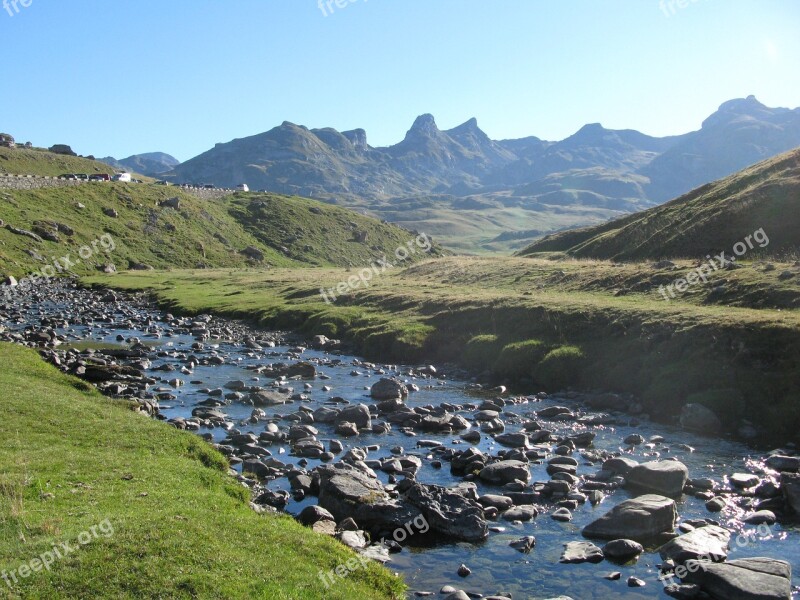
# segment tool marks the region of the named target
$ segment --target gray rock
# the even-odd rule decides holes
[[[527,522],[533,520],[538,514],[538,510],[535,506],[529,505],[524,505],[511,508],[502,515],[503,520],[510,521],[514,521]]]
[[[306,526],[310,526],[320,521],[334,521],[334,518],[329,511],[319,506],[313,505],[315,506],[308,506],[302,510],[300,514],[297,516],[297,520],[302,524]]]
[[[526,536],[511,542],[509,546],[520,552],[528,554],[535,546],[536,540],[534,536]]]
[[[626,457],[617,457],[606,460],[603,464],[603,470],[608,471],[616,475],[620,475],[624,476],[639,464],[637,461]]]
[[[641,542],[647,542],[665,533],[669,533],[674,530],[677,513],[675,501],[660,495],[645,495],[636,498],[624,501],[595,521],[584,528],[582,533],[585,537],[610,540],[625,538]]]
[[[695,529],[668,542],[659,549],[660,556],[665,560],[671,560],[678,564],[684,564],[687,560],[702,559],[714,562],[723,562],[727,557],[731,534],[726,529],[713,525],[709,525]]]
[[[683,579],[684,583],[697,584],[705,592],[716,600],[791,600],[791,565],[787,562],[769,558],[748,558],[718,564],[703,562],[691,561],[686,565],[688,573]]]
[[[482,509],[480,505],[454,490],[449,489],[439,486],[414,483],[403,494],[404,500],[422,513],[430,529],[449,538],[470,542],[482,541],[488,537],[488,526],[484,518]]]
[[[729,478],[731,484],[735,487],[741,489],[748,489],[757,486],[760,482],[759,477],[753,474],[743,473],[736,473]]]
[[[644,490],[669,496],[678,496],[682,493],[688,478],[688,469],[683,463],[676,461],[654,461],[634,466],[626,476],[626,485]]]
[[[800,457],[793,457],[778,455],[772,455],[766,461],[766,465],[771,469],[781,472],[788,472],[795,473],[800,471]]]
[[[349,406],[340,411],[335,420],[336,424],[344,422],[354,423],[358,429],[368,429],[372,427],[372,423],[369,408],[363,404],[357,404],[359,405]]]
[[[706,508],[711,512],[719,512],[723,510],[726,506],[726,500],[721,497],[716,497],[711,499],[706,502]]]
[[[520,461],[512,460],[495,462],[483,468],[480,472],[479,478],[488,483],[503,485],[518,480],[527,483],[530,481],[531,477],[530,471],[527,464]]]
[[[596,563],[602,562],[604,559],[603,551],[593,543],[580,541],[578,542],[569,542],[565,544],[565,549],[561,557],[559,562],[567,564],[578,564],[587,562]]]
[[[604,556],[608,559],[619,561],[627,561],[640,555],[644,550],[642,545],[635,541],[627,539],[617,539],[609,542],[604,546],[603,551]]]
[[[800,475],[789,473],[782,473],[780,479],[780,485],[782,493],[786,501],[787,506],[795,513],[800,515]]]
[[[722,423],[715,413],[703,405],[699,404],[688,404],[683,407],[680,417],[680,423],[683,428],[688,430],[707,435],[714,435],[719,433],[722,428]]]
[[[372,398],[380,400],[388,400],[398,398],[404,398],[408,396],[408,388],[396,379],[382,378],[371,387],[370,394]]]
[[[746,515],[743,520],[747,524],[755,525],[766,524],[771,525],[776,522],[776,517],[775,513],[769,510],[761,510],[756,512]]]

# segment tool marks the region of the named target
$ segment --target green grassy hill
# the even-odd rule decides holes
[[[304,199],[264,194],[240,194],[214,200],[204,200],[177,188],[143,184],[96,183],[72,187],[19,191],[0,188],[0,218],[8,226],[41,234],[56,234],[58,241],[40,240],[14,233],[7,227],[0,229],[0,272],[22,276],[68,254],[76,258],[80,248],[108,234],[114,242],[114,251],[94,253],[72,269],[78,274],[90,273],[106,263],[113,263],[120,271],[136,265],[146,265],[157,269],[218,267],[341,266],[365,267],[384,254],[391,256],[400,247],[415,239],[415,235],[397,226],[385,224],[345,209]],[[163,206],[163,202],[171,198],[179,198],[178,208]],[[424,255],[420,253],[409,258],[412,263]],[[248,248],[256,250],[248,256],[241,253]]]
[[[112,175],[116,172],[114,168],[102,162],[80,157],[76,157],[52,153],[45,149],[37,148],[28,149],[19,147],[12,149],[0,146],[0,173],[12,174],[48,176],[57,176],[67,173],[74,173],[97,174],[104,173]]]
[[[778,257],[793,253],[800,245],[800,148],[748,168],[734,175],[704,186],[666,204],[598,226],[569,231],[549,236],[532,244],[519,254],[525,256],[556,252],[578,257],[623,260],[657,260],[663,258],[702,258],[710,253],[725,251],[732,257],[734,245],[744,240],[756,230],[763,229],[770,243],[762,248],[757,244],[747,252],[758,255]]]
[[[386,570],[371,563],[326,589],[318,571],[328,571],[356,556],[337,541],[304,528],[287,516],[258,515],[248,507],[249,492],[227,475],[227,460],[199,438],[133,412],[124,403],[107,399],[82,382],[64,375],[42,361],[35,351],[0,343],[3,368],[0,375],[4,412],[0,430],[3,440],[0,453],[0,571],[10,582],[0,581],[0,598],[92,598],[115,599],[156,598],[230,598],[274,600],[348,599],[355,598],[382,600],[402,597],[403,583]],[[74,550],[44,569],[19,577],[21,568],[63,543]]]

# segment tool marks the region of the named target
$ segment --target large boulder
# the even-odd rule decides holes
[[[658,550],[663,560],[672,560],[676,563],[681,564],[693,559],[701,559],[714,562],[721,562],[727,559],[728,553],[728,545],[732,534],[725,529],[714,525],[709,525],[695,529],[668,542]]]
[[[379,400],[389,400],[397,398],[404,398],[408,396],[408,388],[398,380],[387,378],[381,378],[378,382],[373,385],[370,392],[372,398]]]
[[[359,429],[368,429],[372,427],[371,415],[368,407],[363,404],[349,406],[340,411],[336,417],[335,422],[337,425],[344,422],[354,423]]]
[[[681,495],[688,479],[688,469],[684,464],[678,461],[653,461],[634,466],[625,477],[627,486],[668,496],[677,496]]]
[[[391,531],[404,527],[406,523],[422,518],[422,513],[415,507],[392,500],[385,491],[382,485],[373,472],[366,468],[362,469],[347,463],[338,463],[334,465],[323,465],[316,470],[320,477],[319,490],[319,506],[329,511],[338,522],[348,518],[353,518],[360,527],[376,532]]]
[[[485,482],[493,484],[502,485],[519,480],[527,484],[530,480],[531,476],[529,468],[527,464],[523,462],[514,460],[507,460],[493,463],[483,468],[480,472],[479,477]]]
[[[405,491],[404,498],[407,502],[420,510],[431,529],[449,538],[471,542],[482,541],[488,537],[488,526],[483,514],[483,510],[479,504],[467,498],[456,489],[452,490],[439,486],[414,483]]]
[[[800,514],[800,475],[791,473],[781,473],[780,482],[780,487],[787,506],[796,514]]]
[[[787,562],[769,558],[747,558],[719,564],[701,561],[689,561],[686,565],[686,573],[683,582],[699,585],[703,591],[716,600],[788,600],[792,599],[791,586],[791,565]]]
[[[708,435],[714,435],[719,433],[722,428],[722,423],[715,413],[705,406],[701,404],[696,404],[686,404],[681,411],[680,420],[680,424],[684,429]]]
[[[677,510],[674,500],[660,495],[645,495],[637,498],[624,501],[595,521],[585,527],[582,532],[585,537],[590,538],[613,540],[621,538],[627,538],[639,542],[647,542],[673,531],[677,517]]]

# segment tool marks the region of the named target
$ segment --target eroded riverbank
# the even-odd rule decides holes
[[[238,470],[257,471],[261,478],[239,477],[253,489],[256,501],[296,514],[318,502],[334,513],[342,510],[348,486],[357,480],[373,495],[356,520],[355,532],[369,529],[373,540],[392,536],[408,522],[401,552],[391,554],[390,568],[402,573],[412,590],[438,593],[443,586],[484,594],[509,594],[516,598],[544,598],[562,593],[576,598],[655,598],[663,595],[656,544],[648,540],[638,561],[631,564],[559,563],[566,543],[583,541],[580,530],[635,494],[624,481],[634,463],[668,460],[685,465],[690,479],[643,475],[645,486],[678,485],[677,489],[649,490],[677,496],[678,531],[688,532],[710,520],[723,526],[730,535],[728,558],[776,557],[800,567],[800,547],[791,514],[792,492],[764,462],[764,456],[740,444],[698,437],[620,414],[587,410],[578,397],[512,397],[474,390],[470,384],[429,368],[371,364],[323,346],[313,349],[286,335],[253,330],[239,324],[209,317],[184,319],[158,312],[145,301],[107,292],[81,291],[62,281],[52,289],[37,291],[4,308],[5,338],[42,347],[50,361],[95,383],[112,395],[137,398],[144,410],[179,427],[195,430],[222,450]],[[742,518],[762,508],[774,512],[778,524],[745,525]],[[374,385],[391,376],[401,382],[383,398],[370,397]],[[526,554],[508,545],[532,536],[536,541]],[[439,520],[430,497],[447,509]],[[360,533],[343,536],[354,545],[362,544]],[[721,512],[709,512],[705,502],[717,500]],[[644,587],[627,587],[631,576],[642,580]],[[457,574],[462,563],[472,571],[464,579]],[[778,465],[773,459],[772,466],[796,468],[791,459]],[[332,528],[323,513],[319,529]],[[612,570],[620,573],[620,579],[604,579]],[[341,529],[345,514],[333,515]],[[420,483],[413,491],[404,479]]]

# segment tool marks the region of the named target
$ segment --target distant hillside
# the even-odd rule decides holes
[[[415,239],[415,235],[398,227],[336,207],[305,199],[265,194],[239,194],[211,201],[202,200],[182,190],[147,184],[104,183],[65,188],[55,188],[21,191],[0,188],[0,245],[0,274],[11,274],[20,277],[44,267],[55,259],[70,255],[75,259],[80,248],[109,233],[116,247],[110,253],[96,252],[72,269],[79,274],[95,271],[110,263],[118,269],[175,268],[302,266],[307,265],[367,267],[384,254],[391,258],[398,248]],[[421,251],[408,259],[409,263],[430,256]],[[438,255],[441,251],[435,246],[430,255]]]
[[[163,174],[170,171],[180,164],[180,161],[168,154],[160,152],[149,153],[134,155],[118,160],[112,157],[106,157],[99,160],[112,166],[119,171],[125,171],[139,173],[152,177],[158,177]]]
[[[532,241],[531,232],[550,233],[569,227],[595,224],[655,205],[757,162],[800,145],[800,109],[768,108],[752,97],[726,102],[704,122],[700,131],[657,139],[633,130],[610,130],[597,123],[586,125],[570,137],[557,142],[531,137],[493,142],[473,118],[450,130],[439,129],[433,116],[426,114],[417,118],[402,141],[389,147],[370,147],[364,129],[340,132],[330,128],[313,129],[287,122],[265,133],[219,144],[162,176],[179,183],[209,183],[228,188],[244,182],[251,188],[305,196],[360,209],[417,230],[436,233],[443,242],[462,251],[473,252],[519,250]],[[400,210],[411,198],[430,203],[430,210]]]
[[[800,246],[800,148],[773,158],[762,162],[733,175],[703,186],[666,204],[601,225],[551,235],[529,246],[519,254],[525,256],[556,252],[576,257],[623,260],[656,260],[664,258],[702,258],[710,253],[727,252],[727,256],[733,256],[733,246],[762,228],[770,242],[764,248],[755,242],[751,254],[777,256],[795,252]]]
[[[68,173],[76,173],[95,174],[102,173],[111,174],[115,172],[114,168],[100,161],[79,157],[52,153],[45,149],[34,148],[30,149],[18,147],[14,148],[0,147],[0,173],[47,176],[57,176]]]

